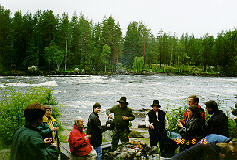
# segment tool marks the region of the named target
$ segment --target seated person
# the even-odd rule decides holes
[[[228,137],[228,118],[223,111],[218,109],[218,106],[216,102],[212,100],[209,101],[204,103],[206,106],[207,113],[208,112],[211,116],[207,123],[207,134],[214,134],[223,135],[227,137]]]
[[[93,149],[89,141],[90,136],[89,135],[85,135],[84,130],[84,126],[82,117],[78,116],[77,116],[74,121],[75,122],[73,126],[73,130],[70,132],[68,142],[69,142],[69,146],[72,156],[72,158],[73,160],[80,159],[80,157],[84,157],[84,159],[96,159],[97,155],[96,151],[94,150]]]
[[[184,143],[180,143],[183,144],[185,144],[181,146],[182,149],[187,148],[195,144],[199,141],[205,136],[205,121],[201,115],[200,108],[199,109],[197,105],[192,105],[188,108],[188,112],[187,110],[189,121],[184,125],[182,124],[182,120],[178,120],[178,122],[177,124],[179,128],[179,132],[182,137]]]
[[[200,107],[201,114],[204,119],[205,119],[205,115],[204,108],[203,110],[199,104],[199,97],[196,96],[198,95],[192,95],[188,97],[188,107],[192,105],[197,105],[198,107],[199,109]],[[186,108],[184,114],[183,115],[183,119],[182,124],[185,125],[190,119],[189,120],[187,112],[188,108]]]
[[[59,142],[57,130],[60,129],[57,126],[57,125],[56,121],[51,114],[52,114],[52,107],[50,106],[45,106],[45,111],[46,109],[45,115],[43,117],[43,123],[37,128],[41,131],[41,135],[45,138],[52,138],[53,142],[57,144],[58,147],[59,143]]]
[[[172,157],[172,160],[214,160],[236,160],[237,158],[237,138],[235,138],[230,141],[227,141],[223,143],[215,143],[201,144],[197,144],[186,150],[180,153],[179,153]]]
[[[44,114],[45,114],[45,110],[44,106],[39,103],[32,103],[34,104],[29,104],[24,111],[25,123],[25,125],[19,129],[18,129],[13,138],[13,141],[10,156],[10,160],[53,160],[57,159],[58,155],[58,152],[56,148],[56,144],[55,143],[51,143],[53,139],[49,138],[45,138],[44,140],[37,127],[42,123]]]

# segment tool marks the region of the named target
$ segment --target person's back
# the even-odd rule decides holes
[[[52,160],[57,159],[58,155],[58,150],[56,149],[56,145],[55,143],[51,144],[51,139],[49,138],[45,138],[44,140],[40,133],[40,132],[37,128],[42,122],[42,118],[45,112],[44,106],[38,103],[35,103],[28,105],[24,111],[25,121],[26,119],[25,125],[19,129],[18,129],[13,138],[12,146],[10,156],[10,160]]]
[[[208,127],[207,129],[209,134],[214,134],[223,135],[228,137],[228,117],[224,114],[222,110],[219,110],[217,111],[212,115],[208,121]]]
[[[18,130],[14,136],[13,140],[12,153],[10,159],[11,160],[36,160],[43,160],[50,159],[50,155],[48,153],[45,149],[47,144],[45,144],[42,137],[39,132],[36,128],[34,129],[27,126],[24,126]],[[47,150],[56,155],[58,154],[56,150],[54,146],[53,145],[54,148],[50,149],[49,147]]]

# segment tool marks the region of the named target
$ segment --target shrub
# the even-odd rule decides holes
[[[0,120],[1,124],[0,129],[0,144],[4,145],[3,147],[11,144],[13,135],[24,123],[25,118],[24,117],[24,111],[25,107],[31,103],[36,102],[38,102],[42,104],[48,104],[53,105],[57,104],[56,100],[53,96],[52,92],[52,88],[46,87],[29,87],[25,89],[18,89],[18,90],[12,87],[6,87],[0,89],[2,96],[0,100]],[[60,110],[54,107],[54,109],[53,107],[55,119],[56,118],[61,115],[60,114]]]

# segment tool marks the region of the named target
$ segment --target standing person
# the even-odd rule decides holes
[[[126,101],[126,97],[121,97],[119,101],[116,101],[120,103],[119,104],[114,106],[113,107],[106,110],[106,114],[108,115],[108,118],[112,118],[112,114],[110,113],[114,113],[114,128],[112,138],[112,150],[116,150],[118,145],[119,140],[121,140],[122,143],[125,143],[129,141],[128,134],[129,136],[129,121],[131,121],[135,119],[135,117],[132,112],[132,108],[131,110],[128,106],[128,102]]]
[[[89,135],[92,137],[89,139],[90,143],[93,147],[97,153],[97,160],[101,160],[102,158],[102,150],[101,146],[102,142],[102,133],[107,129],[105,125],[103,126],[101,126],[101,122],[99,118],[99,114],[101,110],[101,106],[98,102],[93,105],[93,111],[89,116],[87,126],[87,135]]]
[[[37,127],[42,123],[44,114],[45,114],[45,110],[44,106],[39,103],[33,103],[28,105],[24,111],[25,123],[25,125],[19,129],[18,129],[13,138],[13,141],[10,156],[10,160],[53,160],[57,159],[58,153],[55,143],[51,143],[53,139],[49,138],[45,138],[44,140],[40,133],[40,131]]]
[[[204,108],[203,110],[199,104],[199,97],[196,96],[198,95],[192,95],[188,97],[188,106],[185,110],[184,114],[183,115],[183,119],[182,124],[185,125],[190,119],[188,117],[188,112],[187,114],[188,108],[189,106],[193,105],[197,105],[198,107],[199,109],[200,107],[201,114],[204,119],[205,119],[205,115]]]
[[[41,131],[41,135],[45,138],[52,138],[53,142],[57,144],[59,150],[59,140],[57,131],[60,129],[57,127],[56,118],[55,120],[53,116],[52,115],[52,107],[47,105],[46,107],[45,105],[45,111],[46,111],[44,116],[43,117],[43,123],[37,128]]]
[[[165,156],[165,141],[167,136],[168,122],[166,115],[166,113],[162,110],[160,110],[159,100],[154,100],[152,106],[151,104],[152,109],[147,113],[145,120],[146,125],[149,129],[150,141],[150,146],[152,147],[157,146],[158,141],[161,154],[161,156]]]
[[[210,100],[210,101],[204,103],[206,106],[207,113],[211,115],[211,116],[207,123],[207,134],[214,134],[223,135],[227,137],[228,137],[228,118],[223,111],[218,109],[218,105],[217,104],[214,100]]]

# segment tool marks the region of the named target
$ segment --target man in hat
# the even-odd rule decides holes
[[[214,100],[210,100],[210,101],[204,103],[206,106],[207,113],[211,115],[211,116],[207,123],[207,134],[214,134],[223,135],[227,137],[228,137],[228,118],[223,111],[218,109],[218,105],[217,104]]]
[[[59,150],[59,140],[57,131],[60,129],[57,127],[57,123],[53,116],[52,115],[52,107],[50,105],[46,105],[45,107],[45,111],[46,111],[44,116],[43,117],[43,122],[38,128],[41,132],[41,136],[42,134],[43,138],[52,138],[53,143],[56,143],[58,147]]]
[[[58,152],[56,148],[56,144],[52,143],[52,139],[50,138],[46,138],[44,139],[40,133],[40,131],[37,127],[42,123],[44,114],[45,114],[45,110],[44,106],[39,103],[33,103],[28,105],[24,111],[25,123],[26,124],[19,129],[18,129],[13,138],[13,142],[12,144],[10,156],[10,160],[53,160],[57,159],[58,155]]]
[[[87,126],[87,135],[91,135],[91,138],[89,139],[90,143],[93,147],[97,153],[97,160],[101,160],[102,158],[102,150],[101,146],[102,142],[102,134],[107,128],[104,124],[104,126],[101,125],[101,122],[99,118],[99,114],[101,110],[101,106],[97,101],[93,106],[93,111],[89,116]],[[108,128],[109,127],[110,124],[108,124]]]
[[[132,112],[132,108],[131,110],[128,106],[128,102],[126,101],[126,97],[121,97],[119,101],[116,101],[120,103],[119,104],[114,106],[113,107],[106,110],[106,114],[108,115],[108,118],[112,118],[112,114],[110,113],[114,113],[114,127],[112,139],[112,150],[116,150],[119,140],[123,143],[125,143],[129,141],[128,135],[130,131],[129,130],[129,121],[131,121],[135,119],[135,117]]]
[[[158,141],[160,150],[162,156],[165,156],[165,141],[167,138],[167,131],[166,131],[168,128],[168,121],[166,115],[166,113],[162,110],[160,110],[159,100],[154,100],[152,106],[151,104],[152,109],[147,113],[145,120],[146,125],[149,129],[150,141],[150,146],[152,147],[157,146]]]

